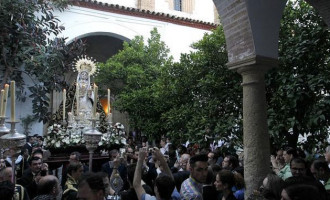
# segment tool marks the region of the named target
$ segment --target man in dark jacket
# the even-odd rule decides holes
[[[32,199],[37,195],[37,184],[41,178],[43,176],[47,174],[48,169],[43,169],[43,172],[42,169],[43,165],[42,160],[38,157],[32,157],[29,161],[30,168],[24,171],[23,175],[19,180],[18,178],[17,183],[25,187],[31,200]]]
[[[79,180],[83,172],[83,166],[80,162],[78,163],[70,163],[70,164],[67,169],[67,180],[64,187],[64,190],[62,199],[65,200],[75,200],[77,195],[78,188],[77,187],[78,180]]]

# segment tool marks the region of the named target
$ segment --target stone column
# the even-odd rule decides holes
[[[264,76],[267,70],[273,66],[265,64],[258,63],[256,58],[251,58],[239,63],[229,64],[231,69],[234,69],[242,75],[243,83],[242,81],[243,93],[243,125],[244,157],[244,177],[246,185],[245,198],[247,199],[254,190],[260,187],[262,181],[269,171],[270,163],[270,145],[267,121],[267,111]]]

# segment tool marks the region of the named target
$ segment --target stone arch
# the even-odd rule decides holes
[[[119,40],[126,41],[130,41],[132,37],[130,38],[126,37],[130,34],[122,35],[116,32],[106,32],[98,30],[94,31],[82,31],[78,32],[74,31],[77,29],[81,29],[84,30],[83,26],[77,26],[77,27],[72,29],[72,27],[71,26],[68,30],[67,28],[69,34],[68,36],[67,45],[69,45],[74,41],[80,39],[85,39],[91,37],[99,36],[103,36],[111,38],[115,38]],[[68,73],[66,79],[70,82],[74,82],[74,77],[73,79],[74,74],[70,73]],[[95,58],[96,57],[87,53],[87,56]],[[105,60],[97,60],[97,62],[105,62]],[[70,32],[73,32],[73,34],[70,34]]]
[[[94,21],[90,22],[83,22],[67,27],[65,31],[63,31],[63,35],[68,38],[68,44],[75,40],[76,39],[93,35],[105,35],[118,38],[119,39],[126,41],[133,39],[136,35],[141,35],[136,31],[134,30],[116,23],[105,21]]]
[[[248,57],[252,57],[259,56],[273,58],[277,59],[278,36],[281,16],[285,5],[285,1],[264,1],[261,3],[256,4],[249,1],[236,0],[234,1],[229,1],[213,0],[216,6],[220,16],[221,22],[223,26],[226,39],[229,63],[237,62],[245,59]]]
[[[67,44],[69,44],[73,42],[74,40],[79,39],[80,39],[92,36],[105,36],[112,37],[125,41],[130,42],[128,41],[132,40],[126,37],[125,36],[110,32],[88,32],[90,33],[81,34],[77,35],[74,39],[72,37],[72,39],[67,41]]]

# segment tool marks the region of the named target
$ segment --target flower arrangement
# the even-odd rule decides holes
[[[118,123],[115,124],[115,125],[108,130],[108,132],[102,135],[101,140],[98,145],[103,147],[108,148],[113,144],[122,145],[126,145],[126,141],[124,127],[122,124]]]
[[[80,134],[74,134],[72,130],[67,130],[67,128],[62,126],[58,124],[52,124],[54,125],[48,127],[47,132],[47,134],[44,142],[46,147],[51,148],[65,148],[69,146],[78,146],[86,144],[83,138]]]
[[[44,143],[45,147],[55,149],[64,149],[68,147],[78,146],[82,146],[85,145],[85,141],[83,135],[79,133],[76,133],[76,131],[72,129],[67,129],[67,127],[62,126],[58,124],[54,124],[50,126],[49,126],[47,130],[47,134],[45,138]],[[122,129],[115,126],[111,128],[109,132],[102,135],[101,139],[98,144],[100,147],[105,148],[109,148],[113,145],[126,145],[126,138],[124,137],[125,133]],[[81,131],[80,129],[79,132]]]
[[[98,144],[98,145],[106,148],[110,148],[110,146],[114,144],[121,145],[126,145],[126,138],[122,136],[118,135],[111,134],[107,133],[103,134],[99,143]]]

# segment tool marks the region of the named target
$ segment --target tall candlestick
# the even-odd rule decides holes
[[[110,89],[108,89],[108,97],[107,95],[108,99],[106,100],[108,100],[107,104],[108,108],[108,115],[109,115],[111,111],[110,104]]]
[[[63,120],[65,120],[65,112],[66,98],[66,89],[63,89]]]
[[[6,115],[7,102],[8,98],[9,85],[7,84],[5,84],[4,95],[4,103],[2,108],[2,112],[1,116],[5,117]]]
[[[1,92],[0,96],[1,94],[0,107],[1,117],[4,117],[3,113],[4,105],[4,91],[2,88]]]
[[[15,120],[15,81],[11,81],[10,87],[11,95],[11,121],[14,122]]]
[[[94,94],[93,109],[93,116],[95,119],[96,115],[97,101],[98,91],[98,87],[95,83],[94,85]]]
[[[76,109],[77,117],[79,117],[79,99],[80,101],[79,94],[79,85],[77,82],[76,87],[76,102],[77,106],[76,107],[77,111]]]

